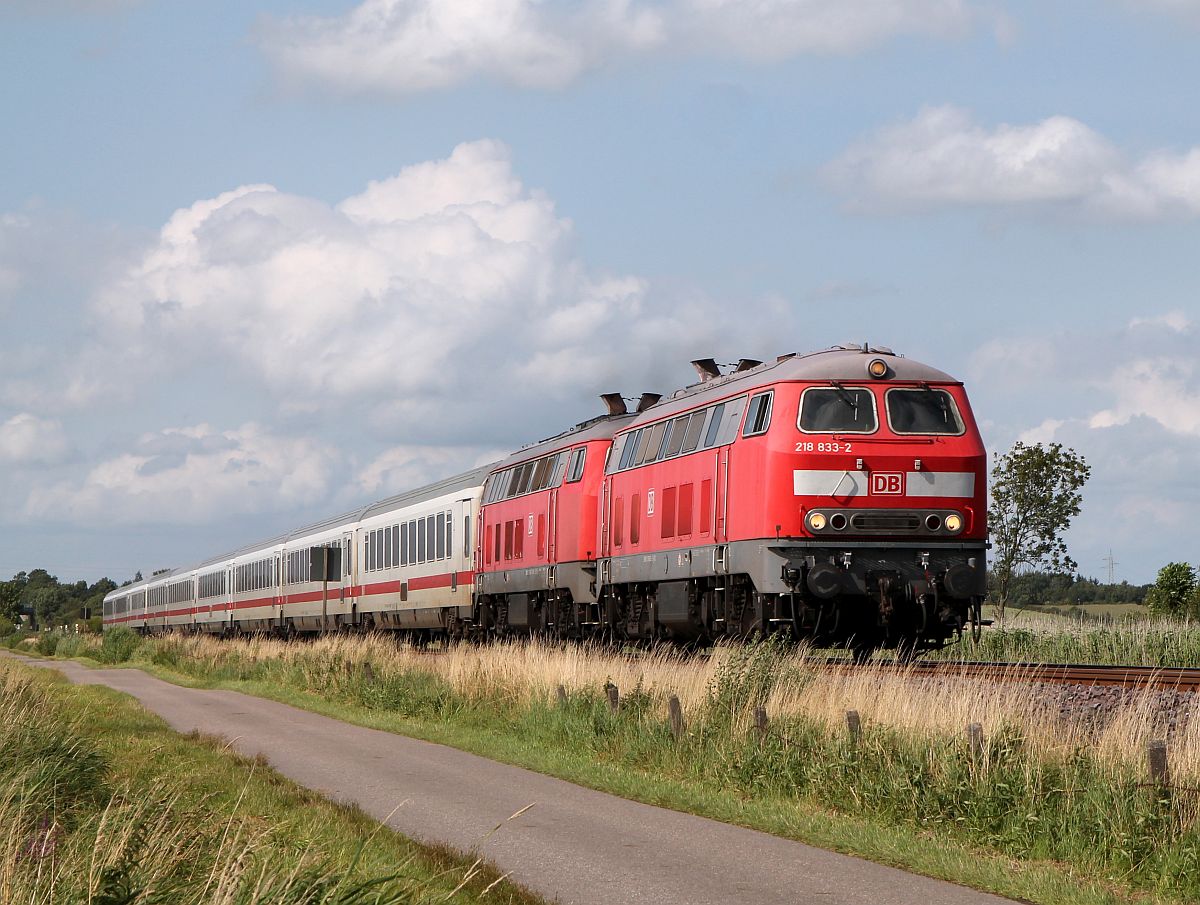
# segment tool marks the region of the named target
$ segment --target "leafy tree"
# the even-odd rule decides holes
[[[988,515],[994,553],[992,567],[998,616],[1002,621],[1014,577],[1023,569],[1046,569],[1053,572],[1075,572],[1076,564],[1068,555],[1062,535],[1079,513],[1082,499],[1081,489],[1090,476],[1090,468],[1082,456],[1058,443],[1027,445],[1019,440],[1008,453],[994,456],[991,487],[992,500]]]
[[[62,623],[62,611],[69,598],[66,592],[60,585],[38,587],[26,593],[26,599],[31,607],[38,624],[43,627],[50,627]]]
[[[20,621],[21,597],[24,585],[15,578],[13,580],[0,582],[0,619],[4,619],[14,624]]]
[[[1157,575],[1156,581],[1147,596],[1147,604],[1154,611],[1167,614],[1184,615],[1189,611],[1198,592],[1196,570],[1188,563],[1172,562],[1161,568]]]

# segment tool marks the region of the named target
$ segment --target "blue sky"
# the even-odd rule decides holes
[[[689,358],[762,357],[850,340],[887,344],[965,379],[992,450],[1019,439],[1058,440],[1078,448],[1095,468],[1070,545],[1085,574],[1098,574],[1110,546],[1122,577],[1146,582],[1167,559],[1196,560],[1200,407],[1197,240],[1200,236],[1199,0],[1106,0],[1040,3],[957,0],[386,0],[193,4],[160,0],[0,0],[3,136],[0,149],[0,518],[7,538],[0,573],[43,564],[65,577],[114,576],[184,562],[479,461],[594,413],[598,392],[668,389],[690,381]]]

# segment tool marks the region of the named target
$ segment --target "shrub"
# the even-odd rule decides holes
[[[38,652],[44,656],[53,656],[56,652],[61,636],[56,632],[46,632],[41,634],[37,642],[36,648]]]
[[[105,633],[101,647],[97,654],[97,659],[101,662],[111,664],[123,663],[129,660],[142,641],[140,636],[132,630],[126,627],[117,627]]]
[[[4,617],[0,616],[0,638],[4,638],[13,635],[16,631],[16,626],[12,621]]]

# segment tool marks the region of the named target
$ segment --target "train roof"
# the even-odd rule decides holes
[[[289,540],[314,534],[344,525],[355,524],[367,517],[395,511],[428,500],[432,500],[452,492],[482,485],[488,474],[496,466],[494,462],[419,488],[389,497],[297,529],[246,545],[206,559],[193,565],[168,570],[110,592],[105,598],[118,597],[183,576],[188,576],[193,572],[249,554],[284,544]]]
[[[640,422],[655,420],[727,397],[782,382],[822,382],[873,383],[878,381],[869,376],[866,369],[869,362],[877,358],[885,360],[889,368],[888,382],[903,381],[945,384],[960,384],[959,380],[942,371],[894,352],[888,347],[873,347],[865,343],[861,345],[849,344],[809,353],[784,355],[772,362],[752,363],[747,367],[682,388],[641,413]]]
[[[514,464],[543,456],[585,442],[610,439],[627,424],[636,417],[637,413],[614,415],[602,415],[579,424],[554,436],[528,445],[490,467],[490,470],[497,471]]]

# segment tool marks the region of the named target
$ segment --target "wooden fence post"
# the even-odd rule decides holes
[[[373,683],[375,679],[375,675],[372,664],[368,661],[363,662],[363,672],[364,678],[367,683]]]
[[[765,738],[768,726],[768,716],[765,707],[760,706],[755,708],[754,715],[754,724],[759,743],[761,744]]]
[[[973,723],[968,726],[968,739],[971,759],[974,763],[978,763],[982,761],[984,752],[984,743],[983,728],[980,723]]]
[[[566,706],[567,702],[567,693],[565,687],[561,684],[557,686],[556,693],[559,706]]]
[[[619,710],[619,690],[615,684],[608,682],[605,687],[606,692],[610,709],[614,714]]]
[[[1167,754],[1167,746],[1165,740],[1154,740],[1149,743],[1147,751],[1149,772],[1151,782],[1160,786],[1170,785],[1170,775]]]
[[[675,740],[680,739],[684,732],[684,723],[681,704],[677,696],[673,694],[669,697],[668,704],[670,726],[671,732]]]
[[[852,747],[857,747],[859,743],[861,735],[861,720],[859,712],[855,710],[848,710],[846,713],[846,720],[850,743]]]

